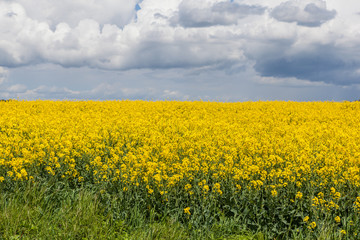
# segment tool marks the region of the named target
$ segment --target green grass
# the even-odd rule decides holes
[[[99,206],[99,202],[96,198],[90,191],[78,190],[69,191],[48,189],[40,186],[34,186],[36,187],[23,189],[19,187],[15,192],[2,194],[1,197],[0,216],[1,220],[0,227],[0,231],[3,238],[8,239],[49,239],[50,237],[54,239],[81,239],[112,238],[122,234],[123,226],[113,224],[107,216],[102,214],[102,210]]]
[[[266,232],[266,226],[257,230],[251,229],[245,224],[241,214],[236,217],[228,217],[220,215],[210,221],[204,221],[200,214],[206,215],[206,213],[198,214],[200,221],[195,218],[184,219],[183,209],[174,210],[165,206],[163,211],[157,211],[156,207],[150,208],[140,199],[134,201],[126,200],[126,196],[120,195],[115,191],[110,193],[94,187],[96,185],[71,186],[61,182],[40,182],[34,183],[26,182],[6,188],[0,189],[0,239],[172,239],[234,239],[245,240],[252,239],[256,240],[279,239],[357,239],[352,236],[343,236],[330,225],[319,226],[317,233],[310,231],[299,231],[291,228],[286,235],[274,235],[271,229]],[[276,221],[271,224],[276,226]]]
[[[98,191],[88,188],[77,188],[73,189],[67,186],[57,185],[35,184],[30,184],[18,187],[11,191],[3,191],[0,196],[0,239],[263,239],[255,235],[246,234],[246,232],[230,233],[227,229],[231,229],[233,223],[229,222],[219,223],[211,228],[201,228],[195,229],[174,219],[167,217],[159,219],[152,210],[150,215],[145,214],[136,205],[124,219],[118,219],[123,214],[107,210],[107,203]]]

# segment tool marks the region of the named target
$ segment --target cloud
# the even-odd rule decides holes
[[[0,98],[6,99],[11,98],[15,99],[17,98],[30,100],[39,99],[50,99],[54,100],[61,99],[97,99],[101,100],[122,99],[130,99],[134,100],[138,99],[157,100],[162,100],[169,99],[167,100],[178,99],[187,100],[189,96],[184,96],[179,90],[159,89],[152,87],[122,87],[117,84],[102,83],[89,90],[75,91],[65,87],[50,86],[42,85],[33,88],[29,88],[22,84],[18,84],[12,85],[4,89],[0,89]]]
[[[29,18],[41,22],[45,22],[53,27],[60,23],[65,23],[72,27],[77,26],[82,19],[91,19],[101,24],[111,23],[120,27],[122,27],[130,22],[135,17],[137,0],[80,0],[76,1],[70,0],[55,1],[45,0],[14,0],[10,2],[21,4],[25,10]],[[8,12],[11,14],[16,14],[16,12]]]
[[[251,69],[227,75],[222,69],[215,69],[208,68],[204,71],[200,71],[193,75],[193,69],[136,69],[125,71],[106,71],[90,68],[62,68],[58,66],[39,65],[34,67],[24,67],[12,69],[8,81],[0,89],[0,99],[16,98],[29,100],[42,99],[89,99],[100,100],[123,99],[164,100],[168,99],[185,100],[240,101],[275,100],[312,101],[336,100],[337,101],[358,99],[360,88],[355,85],[344,87],[324,83],[292,78],[260,77]],[[21,92],[9,92],[6,88],[18,84],[26,85],[26,90]]]
[[[180,99],[185,100],[189,97],[184,95],[180,91],[160,88],[148,87],[142,86],[144,87],[124,87],[118,84],[103,83],[88,91],[84,91],[78,95],[87,98],[98,98],[103,100],[110,99],[140,99],[155,100],[176,99]]]
[[[8,70],[0,66],[0,85],[4,83],[6,80],[8,76]]]
[[[130,57],[126,64],[126,68],[156,68],[160,69],[169,68],[196,68],[206,66],[210,66],[216,69],[218,65],[227,64],[228,68],[237,63],[244,63],[244,57],[240,47],[240,43],[226,46],[221,43],[210,43],[208,38],[194,37],[193,41],[177,39],[176,35],[173,43],[164,42],[162,45],[152,41],[143,41],[137,48],[134,56],[141,56],[141,58],[134,57]],[[238,45],[238,49],[234,49],[237,47]]]
[[[360,83],[360,77],[357,71],[360,67],[360,62],[359,33],[360,26],[355,24],[350,27],[344,26],[342,22],[336,21],[330,25],[326,24],[317,28],[301,27],[295,24],[290,24],[269,19],[266,25],[255,25],[249,35],[252,41],[246,41],[244,48],[244,53],[248,60],[252,60],[254,70],[262,77],[269,77],[281,79],[290,79],[294,78],[304,82],[308,81],[319,83],[332,84],[338,86],[353,86]]]
[[[6,88],[0,92],[0,98],[10,98],[15,99],[17,98],[29,100],[42,99],[51,99],[55,100],[60,99],[79,99],[80,93],[79,91],[74,91],[64,87],[48,86],[42,85],[32,89],[27,88],[27,86],[20,84],[15,84],[17,85],[12,85]]]
[[[294,22],[301,26],[314,27],[319,27],[324,23],[332,19],[336,16],[336,10],[327,10],[326,6],[326,2],[321,0],[291,0],[286,2],[285,2],[276,7],[272,11],[270,15],[279,21],[288,22]]]
[[[75,1],[65,0],[58,3],[51,0],[0,0],[0,67],[11,69],[44,64],[53,64],[72,69],[87,68],[123,72],[133,70],[148,69],[162,71],[171,70],[174,75],[185,80],[188,76],[178,75],[177,70],[190,70],[194,75],[214,70],[221,71],[230,76],[250,69],[261,77],[302,80],[340,85],[351,85],[359,82],[360,57],[359,24],[345,24],[336,17],[336,10],[328,10],[324,1],[316,0],[302,0],[282,1],[240,0],[236,1],[214,0],[193,1],[187,0],[169,0],[165,1],[151,0],[105,0]],[[94,96],[108,93],[115,97],[120,91],[125,97],[129,93],[139,96],[149,96],[140,91],[137,93],[136,87],[118,87],[119,91],[112,93],[114,88],[99,85],[99,91],[89,92],[81,96]],[[31,87],[24,92],[43,95],[42,91],[49,91],[56,95],[58,91],[64,91],[70,96],[79,97],[76,92],[70,93],[63,86],[56,90],[48,88],[38,89]],[[179,93],[169,87],[155,94],[174,96]],[[0,72],[0,83],[7,77]],[[323,24],[331,19],[335,19],[329,24]],[[145,87],[149,93],[150,87]]]
[[[113,24],[105,24],[100,27],[100,23],[92,19],[81,19],[76,26],[72,28],[68,23],[64,22],[57,24],[53,31],[47,22],[35,20],[28,16],[23,6],[17,3],[11,2],[0,2],[0,32],[2,36],[0,43],[0,65],[9,67],[13,67],[36,64],[46,62],[54,63],[66,66],[79,66],[90,65],[101,67],[101,60],[110,56],[125,54],[122,46],[128,47],[126,43],[122,45],[122,30]]]
[[[14,85],[13,85],[7,88],[7,91],[11,93],[21,93],[26,91],[26,86],[22,84],[16,84]]]
[[[278,77],[260,77],[257,79],[255,79],[255,82],[259,83],[262,85],[275,86],[279,87],[296,88],[318,87],[329,87],[333,85],[329,84],[320,81],[316,82],[311,81],[302,79],[298,79],[294,77],[276,78]]]
[[[79,67],[86,66],[94,68],[120,70],[125,70],[135,68],[183,68],[216,65],[220,62],[231,62],[243,59],[242,52],[237,43],[231,45],[225,45],[221,42],[214,42],[211,38],[212,32],[180,29],[167,25],[161,19],[157,19],[154,15],[149,16],[145,13],[153,13],[154,9],[142,4],[137,21],[133,21],[121,28],[111,22],[102,24],[94,19],[83,18],[74,26],[65,22],[58,23],[53,29],[47,21],[41,21],[30,17],[22,4],[11,2],[1,2],[0,7],[0,30],[3,38],[0,44],[0,65],[8,67],[17,67],[27,65],[33,65],[41,63],[49,63],[58,64],[65,67]],[[167,17],[171,16],[172,12],[155,9],[155,11]],[[149,17],[148,21],[144,21],[144,16]]]
[[[177,25],[178,24],[184,27],[207,27],[219,25],[230,25],[237,24],[237,21],[240,19],[250,15],[259,15],[263,14],[266,8],[261,6],[255,5],[251,5],[239,4],[234,2],[224,1],[219,2],[209,1],[199,1],[183,0],[179,6],[179,10],[171,20],[170,20],[173,25]]]
[[[347,86],[345,85],[359,84],[360,76],[356,71],[360,68],[360,55],[353,55],[350,49],[344,52],[345,50],[330,44],[328,45],[324,45],[308,46],[308,50],[300,50],[293,47],[289,47],[286,52],[276,55],[265,55],[264,53],[256,57],[256,61],[254,68],[261,76],[281,78],[289,78],[293,77],[299,79],[307,80],[315,82],[321,82],[338,85]]]

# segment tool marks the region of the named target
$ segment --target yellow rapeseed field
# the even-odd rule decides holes
[[[351,222],[360,212],[360,103],[356,102],[256,102],[234,103],[160,101],[12,101],[0,103],[0,185],[9,186],[18,182],[39,181],[43,179],[72,182],[76,184],[89,184],[114,187],[124,193],[142,191],[149,197],[163,204],[175,196],[183,196],[186,203],[180,211],[189,219],[196,211],[196,204],[205,201],[217,201],[220,207],[228,203],[237,204],[231,199],[243,196],[254,196],[260,192],[262,201],[286,204],[288,210],[290,205],[299,206],[296,210],[304,227],[314,229],[320,226],[321,217],[329,219],[344,233],[349,221],[343,223],[351,211]]]

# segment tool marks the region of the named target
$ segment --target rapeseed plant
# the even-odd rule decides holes
[[[300,103],[294,102],[257,102],[235,103],[187,102],[168,101],[158,102],[134,101],[11,101],[0,103],[0,189],[10,189],[18,183],[34,182],[42,180],[66,182],[77,186],[88,184],[110,191],[116,191],[127,196],[141,196],[143,201],[160,209],[171,205],[183,210],[188,216],[187,220],[196,219],[198,213],[205,209],[217,214],[231,216],[244,215],[243,221],[261,226],[259,219],[272,219],[279,216],[284,219],[282,229],[288,229],[291,224],[316,232],[326,219],[334,219],[338,227],[343,227],[341,219],[351,219],[352,225],[359,224],[360,204],[360,131],[360,103],[350,102],[337,103],[329,102]],[[265,211],[252,209],[249,203]]]

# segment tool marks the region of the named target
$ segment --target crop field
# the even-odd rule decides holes
[[[131,226],[135,228],[137,218],[150,222],[170,222],[181,225],[186,238],[213,238],[248,234],[254,238],[260,234],[265,239],[360,239],[360,102],[255,102],[233,103],[161,101],[37,101],[0,101],[0,192],[5,203],[17,190],[26,191],[44,186],[49,195],[66,190],[90,189],[99,203],[101,214],[112,224],[122,222],[125,233]],[[35,235],[37,230],[28,230],[28,226],[12,232],[1,224],[0,237]],[[0,207],[3,219],[8,206],[4,203]],[[57,195],[50,202],[61,202],[62,196]],[[30,200],[23,196],[23,204]],[[62,224],[59,231],[66,227]]]

